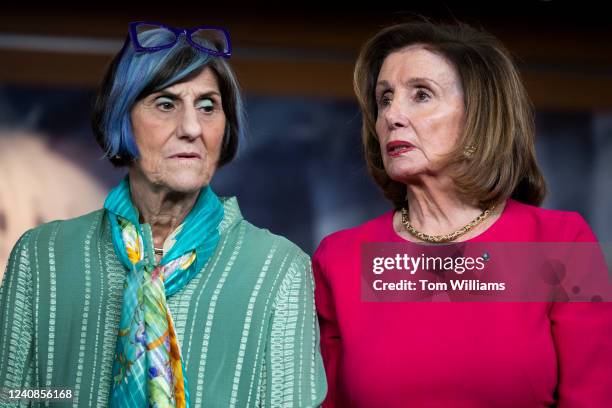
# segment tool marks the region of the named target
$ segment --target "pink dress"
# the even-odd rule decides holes
[[[329,391],[323,407],[471,407],[612,407],[612,303],[468,303],[362,302],[360,288],[360,242],[405,242],[393,229],[391,211],[358,227],[337,232],[325,238],[314,254],[313,265],[316,284],[315,297],[321,331],[321,348],[327,375]],[[594,242],[596,238],[582,217],[576,213],[547,210],[509,200],[500,218],[484,232],[470,241],[509,242]]]

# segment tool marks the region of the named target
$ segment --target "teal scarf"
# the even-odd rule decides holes
[[[131,406],[136,407],[189,407],[189,391],[183,362],[171,314],[165,300],[184,287],[203,267],[211,256],[219,241],[218,228],[224,214],[223,205],[209,186],[202,189],[194,206],[183,222],[165,240],[163,258],[156,264],[150,224],[139,224],[139,212],[132,203],[127,177],[107,195],[104,206],[109,215],[115,252],[123,265],[128,269],[124,288],[122,309],[113,370],[113,380],[110,392],[110,406],[115,407]]]

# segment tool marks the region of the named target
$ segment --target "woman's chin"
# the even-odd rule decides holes
[[[390,166],[385,169],[389,178],[395,181],[404,183],[408,181],[413,180],[425,172],[426,169],[414,166]]]
[[[191,193],[196,192],[200,190],[209,184],[211,178],[197,177],[177,177],[169,180],[165,183],[169,189],[178,193]]]

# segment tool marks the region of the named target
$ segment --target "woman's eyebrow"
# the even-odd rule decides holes
[[[165,97],[169,98],[173,100],[179,100],[183,99],[181,95],[170,91],[164,90],[160,91],[159,91],[155,97]],[[196,99],[198,100],[206,98],[213,96],[221,97],[221,94],[217,91],[211,90],[213,91],[209,91],[203,92],[197,95]]]
[[[381,80],[376,83],[376,90],[378,90],[380,88],[390,88],[390,85],[388,81],[384,80]]]
[[[201,99],[208,98],[212,96],[216,96],[220,98],[221,96],[221,94],[217,91],[207,91],[209,92],[204,92],[198,95],[197,99]]]
[[[178,100],[181,99],[180,95],[171,92],[169,91],[163,90],[156,93],[155,98],[164,97],[174,100]]]
[[[412,85],[424,83],[430,83],[440,88],[443,88],[438,82],[430,78],[424,77],[412,77],[402,83],[405,85]],[[387,80],[382,80],[377,82],[375,91],[382,89],[387,89],[392,87]]]
[[[438,88],[442,88],[442,86],[436,81],[430,78],[424,77],[414,77],[409,79],[404,83],[407,85],[413,85],[425,82],[426,83],[431,83],[438,87]]]

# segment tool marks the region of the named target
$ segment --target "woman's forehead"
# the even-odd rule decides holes
[[[181,95],[209,93],[214,92],[219,93],[219,88],[218,81],[216,76],[210,67],[205,67],[198,75],[186,81],[180,82],[163,89],[162,91],[170,92],[174,94]]]
[[[390,81],[413,82],[421,79],[428,80],[443,86],[455,85],[459,79],[454,65],[445,57],[441,54],[432,50],[423,44],[414,44],[394,51],[387,56],[384,61],[378,76],[378,81]]]

